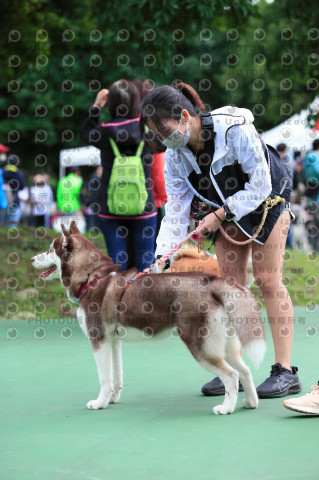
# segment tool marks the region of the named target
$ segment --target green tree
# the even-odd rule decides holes
[[[10,146],[13,152],[21,155],[25,167],[31,170],[53,167],[57,173],[59,151],[64,148],[81,146],[79,131],[85,110],[94,100],[97,92],[119,78],[145,77],[151,79],[155,85],[171,83],[179,79],[191,84],[196,88],[210,109],[226,104],[234,104],[250,108],[255,112],[257,126],[262,129],[269,128],[282,121],[287,115],[303,108],[313,99],[318,75],[318,36],[316,8],[307,0],[300,7],[297,1],[277,0],[269,5],[261,1],[253,5],[251,1],[197,0],[130,0],[126,2],[111,2],[59,0],[3,0],[2,5],[6,26],[5,34],[0,39],[0,65],[2,73],[0,88],[0,107],[6,114],[0,125],[0,141]],[[283,54],[292,55],[293,61],[290,66],[282,62]],[[292,38],[281,39],[286,28],[293,31]],[[107,120],[107,108],[101,120]]]

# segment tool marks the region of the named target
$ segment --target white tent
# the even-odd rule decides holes
[[[60,178],[65,177],[65,169],[68,167],[74,167],[86,165],[87,166],[98,167],[101,163],[100,150],[93,146],[87,146],[83,147],[69,149],[65,149],[60,151],[59,167],[59,174]]]
[[[303,153],[310,149],[314,140],[319,137],[319,131],[311,129],[307,124],[307,117],[310,112],[309,108],[313,111],[314,107],[318,110],[318,100],[316,99],[307,109],[301,111],[300,114],[296,114],[289,118],[279,125],[263,133],[262,137],[266,143],[276,148],[279,143],[285,143],[290,151],[300,151]]]

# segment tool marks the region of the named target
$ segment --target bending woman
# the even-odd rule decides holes
[[[147,95],[142,102],[140,126],[145,135],[148,144],[154,151],[160,142],[167,147],[165,155],[165,183],[168,200],[157,241],[155,256],[159,258],[185,237],[190,221],[190,211],[195,192],[219,206],[204,218],[199,233],[216,232],[214,244],[222,278],[245,285],[248,259],[252,245],[253,274],[264,298],[275,349],[275,360],[269,377],[256,389],[260,398],[275,398],[299,392],[302,387],[298,377],[298,368],[290,365],[290,359],[293,336],[293,305],[282,279],[282,269],[287,235],[291,217],[290,198],[292,183],[292,171],[283,163],[275,150],[263,144],[253,124],[254,118],[250,110],[229,106],[206,112],[203,103],[194,89],[188,85],[181,83],[174,87],[164,86],[156,88]],[[262,221],[263,203],[269,195],[273,198],[278,194],[284,201],[270,209],[262,229],[252,244],[238,245],[232,241],[240,242],[252,237]],[[204,395],[224,395],[224,386],[218,377],[202,387]],[[226,239],[219,230],[221,225],[232,240]]]

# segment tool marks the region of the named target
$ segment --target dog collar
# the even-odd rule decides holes
[[[92,282],[89,283],[86,281],[81,284],[78,290],[73,297],[73,300],[77,303],[81,303],[84,297],[88,292],[90,288],[98,282],[99,278],[95,278]]]

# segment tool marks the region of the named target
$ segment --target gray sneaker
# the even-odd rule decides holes
[[[225,388],[223,382],[218,378],[220,377],[215,377],[213,380],[207,383],[202,387],[201,392],[206,396],[214,396],[225,395]],[[244,391],[243,387],[239,381],[239,390],[237,391],[241,392]]]
[[[259,397],[263,399],[272,398],[277,398],[298,393],[302,390],[302,385],[299,379],[298,374],[298,368],[294,366],[291,367],[291,371],[285,368],[279,363],[275,363],[277,364],[272,365],[270,375],[262,384],[257,387],[257,393]]]

